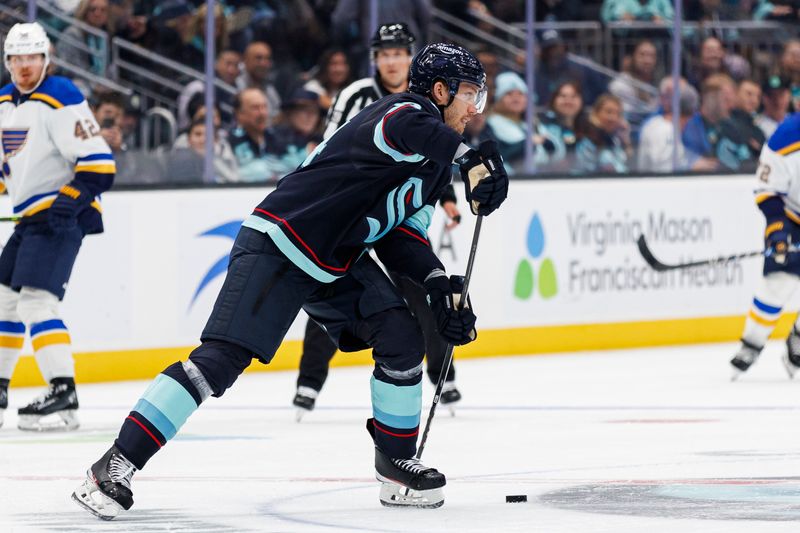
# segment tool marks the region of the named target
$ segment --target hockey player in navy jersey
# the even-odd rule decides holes
[[[779,126],[762,149],[756,174],[758,181],[755,199],[765,218],[765,255],[762,280],[754,296],[751,308],[748,314],[739,349],[730,362],[734,371],[732,379],[736,379],[756,362],[779,319],[782,311],[800,284],[800,256],[796,248],[800,240],[800,114],[794,114],[785,119]],[[800,317],[795,322],[786,341],[786,349],[783,353],[783,362],[790,379],[800,370]]]
[[[58,310],[84,235],[103,232],[98,196],[111,187],[115,171],[114,160],[109,147],[100,135],[100,129],[84,97],[72,82],[66,78],[47,75],[50,41],[38,22],[14,25],[5,38],[3,56],[5,66],[11,74],[12,83],[0,89],[0,134],[2,138],[0,156],[0,184],[10,195],[14,214],[22,218],[0,254],[0,426],[7,403],[7,388],[22,348],[26,330],[30,334],[37,364],[49,387],[44,395],[18,411],[18,428],[28,430],[70,430],[79,427],[76,412],[78,407],[69,334]]]
[[[482,110],[485,100],[485,73],[480,63],[468,50],[455,46],[436,44],[424,48],[412,61],[410,92],[392,95],[371,105],[316,148],[297,170],[284,177],[244,222],[231,252],[228,273],[198,346],[185,361],[168,366],[154,381],[128,415],[112,447],[89,469],[86,481],[73,492],[73,500],[101,518],[109,519],[132,506],[131,477],[178,432],[185,421],[209,396],[221,396],[254,359],[268,364],[301,307],[322,326],[342,350],[372,348],[375,366],[371,380],[373,415],[366,424],[375,446],[376,477],[382,482],[380,498],[385,505],[432,507],[443,505],[444,475],[414,459],[420,419],[423,343],[421,331],[392,283],[367,253],[371,247],[387,267],[424,285],[441,335],[456,346],[474,341],[476,317],[470,307],[458,309],[453,296],[462,288],[458,277],[449,278],[431,248],[425,232],[438,197],[450,181],[450,166],[456,161],[467,177],[483,176],[482,181],[466,179],[468,199],[478,214],[488,215],[500,206],[507,194],[508,180],[498,153],[485,146],[476,151],[463,144],[461,135],[468,121]]]

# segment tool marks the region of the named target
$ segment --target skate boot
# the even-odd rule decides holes
[[[73,378],[53,378],[46,393],[18,411],[19,418],[17,427],[22,430],[39,431],[75,430],[80,426],[76,413],[79,406]]]
[[[376,478],[382,483],[379,497],[382,505],[389,507],[439,508],[444,504],[444,497],[442,488],[446,483],[446,477],[435,469],[422,465],[419,460],[413,458],[407,459],[394,459],[389,457],[376,447],[375,452],[375,458]]]
[[[461,394],[455,385],[454,381],[446,381],[443,386],[440,396],[440,403],[450,411],[451,416],[455,416],[455,404],[461,400],[462,398]]]
[[[8,404],[8,393],[9,379],[0,379],[0,427],[2,427],[3,421],[4,412],[7,408]]]
[[[787,349],[783,356],[783,362],[791,380],[795,375],[800,369],[800,333],[794,326],[786,342]]]
[[[730,362],[734,369],[731,379],[733,381],[737,380],[743,373],[747,371],[752,364],[756,361],[764,347],[758,347],[742,339],[740,348]]]
[[[302,420],[303,416],[314,409],[316,399],[318,395],[318,391],[310,387],[302,386],[298,386],[295,396],[293,400],[293,405],[297,407],[296,414],[296,421],[299,422]]]
[[[131,479],[137,470],[135,466],[123,456],[116,446],[112,446],[87,472],[87,479],[72,493],[72,499],[87,511],[104,520],[111,520],[117,516],[124,510],[129,510],[133,504],[131,485]]]

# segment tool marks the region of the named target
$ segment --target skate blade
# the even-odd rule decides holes
[[[77,417],[76,410],[65,410],[45,415],[19,415],[18,422],[18,429],[26,431],[36,431],[40,432],[57,431],[69,431],[77,429],[80,425]]]
[[[786,370],[790,380],[793,380],[796,374],[800,369],[793,364],[788,358],[788,354],[784,354],[782,358],[783,365]]]
[[[102,493],[92,477],[90,472],[87,472],[87,478],[73,493],[71,497],[77,504],[90,513],[103,520],[110,521],[117,517],[125,509],[115,501]]]
[[[295,418],[296,422],[300,423],[305,415],[309,413],[310,411],[306,409],[302,408],[297,408],[295,412]]]
[[[378,477],[381,482],[381,486],[379,498],[382,505],[388,507],[408,507],[432,509],[441,507],[444,503],[443,487],[427,490],[415,490],[393,482],[383,480]]]
[[[734,367],[733,372],[730,378],[731,382],[735,382],[745,373],[739,369]]]
[[[4,413],[5,409],[0,409],[0,428],[2,428],[4,420]]]

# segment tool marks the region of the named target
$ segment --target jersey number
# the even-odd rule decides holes
[[[74,135],[75,137],[83,140],[87,140],[90,138],[98,135],[99,131],[96,125],[92,120],[88,119],[83,119],[83,121],[77,120],[75,124]]]

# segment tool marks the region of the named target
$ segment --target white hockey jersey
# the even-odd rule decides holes
[[[71,81],[62,77],[48,76],[34,92],[28,95],[21,95],[11,83],[0,90],[0,139],[1,177],[12,202],[14,214],[28,218],[49,208],[62,187],[74,180],[81,182],[96,196],[110,187],[115,173],[115,164],[110,148],[100,134],[100,129],[84,97]],[[90,217],[79,215],[79,221],[88,222],[90,227],[84,227],[88,234],[103,231],[99,217],[100,205],[96,197],[88,209],[97,211]]]

